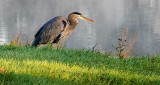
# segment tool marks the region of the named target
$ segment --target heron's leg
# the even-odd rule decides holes
[[[42,47],[44,45],[41,44],[39,45],[38,46],[38,47]]]
[[[70,33],[66,33],[62,35],[59,41],[56,46],[57,50],[58,49],[66,47],[64,45],[66,39],[68,38],[69,34]]]
[[[57,43],[52,43],[52,48],[58,49],[61,48],[61,43],[59,42]]]
[[[57,43],[57,47],[58,49],[63,48],[63,42],[61,41]]]

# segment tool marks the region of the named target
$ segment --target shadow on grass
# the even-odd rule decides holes
[[[18,74],[11,72],[9,73],[0,73],[0,85],[23,85],[21,84],[25,85],[23,84],[28,85],[34,85],[32,84],[37,85],[44,85],[48,84],[46,85],[57,84],[55,85],[59,84],[57,85],[71,84],[71,82],[70,82],[65,79],[60,79],[52,77],[47,77],[41,76],[43,77],[39,76],[33,76],[25,74]]]
[[[126,85],[147,84],[153,84],[157,85],[159,84],[158,80],[157,82],[145,81],[138,82],[140,81],[135,79],[131,80],[128,80],[121,78],[114,77],[110,78],[111,77],[101,74],[103,75],[99,75],[99,79],[98,77],[97,81],[93,80],[90,80],[89,76],[88,78],[88,80],[85,76],[83,77],[87,79],[81,80],[79,80],[75,78],[69,80],[65,79],[63,79],[52,77],[36,76],[29,75],[25,74],[18,74],[11,72],[9,73],[0,73],[0,84],[3,85],[54,85],[52,84],[57,85],[65,85],[80,84],[80,85],[87,84],[95,84],[93,85],[100,84],[117,85],[117,84]]]
[[[25,74],[18,74],[11,72],[9,73],[0,73],[0,84],[3,85],[23,85],[21,84],[25,85],[23,84],[28,85],[52,85],[50,84],[54,85],[52,84],[57,85],[64,85],[79,84],[101,84],[99,83],[108,84],[106,83],[111,84],[122,83],[122,80],[124,79],[119,79],[113,78],[111,79],[103,77],[103,74],[101,77],[98,82],[93,81],[95,80],[90,80],[86,79],[79,81],[78,79],[74,78],[69,80],[65,79],[56,78],[52,77],[46,77],[42,76],[44,77],[38,76],[33,76]]]

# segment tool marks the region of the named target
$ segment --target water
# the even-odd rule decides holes
[[[47,21],[53,17],[59,15],[66,16],[70,13],[76,11],[80,12],[84,15],[93,19],[96,20],[96,23],[92,23],[84,21],[80,21],[78,26],[69,38],[66,43],[66,47],[69,48],[88,49],[92,49],[93,46],[97,44],[96,49],[106,51],[116,49],[111,45],[117,45],[118,40],[117,40],[120,36],[123,27],[127,27],[129,31],[129,40],[136,34],[136,43],[132,51],[132,55],[139,55],[147,53],[152,54],[160,52],[160,1],[158,0],[99,0],[101,1],[93,0],[0,0],[0,44],[9,42],[18,36],[18,33],[22,32],[22,41],[24,42],[28,41],[32,41],[34,35],[39,28]]]

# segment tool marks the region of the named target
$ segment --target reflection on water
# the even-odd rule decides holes
[[[102,1],[94,0],[44,0],[6,0],[0,0],[0,43],[5,43],[9,42],[17,36],[21,31],[23,34],[22,41],[32,40],[34,35],[39,28],[47,21],[53,17],[59,15],[63,15],[67,17],[68,14],[74,11],[77,11],[97,21],[96,23],[92,23],[84,21],[80,21],[78,26],[67,41],[66,43],[66,47],[71,48],[91,48],[97,44],[97,49],[104,50],[114,50],[112,45],[116,45],[119,37],[121,33],[123,27],[129,27],[129,40],[135,33],[137,38],[133,53],[137,54],[150,53],[152,54],[156,52],[160,52],[160,15],[160,0],[100,0]]]
[[[6,28],[5,23],[3,22],[1,23],[0,24],[0,29],[1,27],[0,32],[0,45],[3,44],[4,44],[8,42],[7,38],[8,39],[7,35],[9,34],[7,33],[8,31]],[[2,18],[1,21],[3,21]]]

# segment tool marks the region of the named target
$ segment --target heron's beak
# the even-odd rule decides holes
[[[82,16],[81,15],[81,19],[86,20],[91,22],[95,22],[95,21],[89,18]]]

